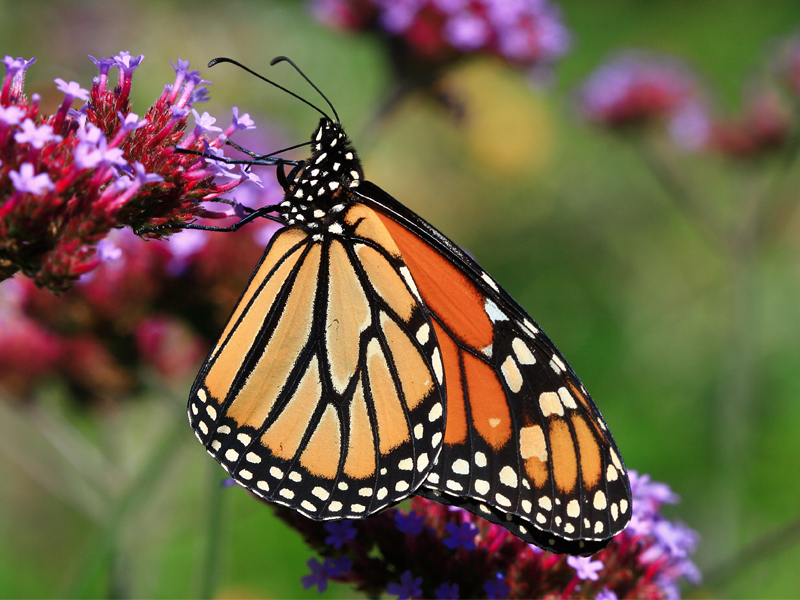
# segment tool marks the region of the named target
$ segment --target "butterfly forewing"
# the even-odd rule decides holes
[[[191,423],[201,441],[237,482],[266,499],[289,506],[315,519],[364,517],[413,494],[429,472],[441,449],[445,417],[442,367],[430,318],[421,308],[406,267],[380,220],[367,208],[357,206],[342,210],[335,236],[313,236],[292,227],[276,235],[245,290],[216,348],[211,352],[193,386],[189,409]]]

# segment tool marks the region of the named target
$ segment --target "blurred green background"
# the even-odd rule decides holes
[[[387,57],[374,38],[332,31],[313,20],[303,2],[0,1],[0,53],[39,59],[27,76],[26,92],[41,92],[46,113],[61,100],[52,83],[55,76],[89,85],[96,70],[86,55],[111,56],[122,50],[147,56],[134,78],[133,111],[142,113],[174,77],[169,61],[184,58],[214,83],[206,109],[226,123],[231,105],[277,127],[292,142],[305,140],[318,120],[310,109],[232,67],[204,68],[212,56],[232,56],[263,72],[274,55],[290,55],[332,100],[363,159],[366,176],[468,249],[547,331],[597,400],[629,467],[671,485],[683,502],[666,512],[701,532],[697,562],[710,581],[686,594],[698,597],[796,597],[800,585],[797,523],[800,513],[800,225],[796,213],[745,268],[713,245],[676,207],[632,145],[580,121],[574,110],[574,88],[614,50],[635,46],[675,54],[696,68],[718,106],[736,111],[744,85],[761,71],[774,41],[800,27],[800,5],[795,1],[561,1],[564,19],[575,35],[575,47],[556,67],[556,78],[548,88],[532,88],[522,74],[492,60],[468,61],[446,77],[468,111],[460,124],[423,96],[410,96],[376,129],[372,118],[390,84]],[[197,446],[182,408],[189,380],[105,410],[76,409],[45,388],[32,409],[0,401],[0,597],[104,596],[187,597],[197,595],[211,576],[219,597],[319,597],[299,585],[310,554],[297,535],[272,517],[271,511],[239,489],[218,489],[224,472]],[[674,157],[676,169],[711,204],[736,215],[737,201],[760,185],[770,166],[748,167],[692,155]],[[288,68],[269,74],[312,97]],[[784,193],[799,189],[800,173],[788,173]],[[333,585],[323,597],[348,597],[348,587]],[[75,438],[65,439],[59,420],[74,425]],[[221,511],[219,531],[208,531],[214,511]]]

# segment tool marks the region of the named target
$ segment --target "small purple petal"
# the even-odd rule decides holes
[[[447,523],[445,528],[451,537],[446,538],[443,542],[448,548],[453,549],[461,546],[468,550],[476,548],[474,539],[478,533],[478,528],[472,523],[467,522],[460,525],[453,523]]]
[[[598,571],[602,570],[605,567],[601,561],[593,561],[591,557],[579,556],[569,556],[567,559],[567,564],[571,567],[576,570],[576,574],[579,579],[588,579],[594,581],[599,579]]]
[[[9,76],[14,76],[20,73],[24,73],[30,66],[36,62],[36,58],[26,60],[20,57],[15,59],[7,55],[3,61],[5,65],[7,74]]]
[[[68,98],[77,98],[84,101],[89,101],[89,91],[81,87],[79,83],[72,81],[68,83],[64,80],[56,77],[55,82],[59,91],[63,92]]]
[[[120,69],[124,72],[125,76],[129,77],[132,73],[141,63],[144,57],[142,54],[135,58],[131,56],[129,52],[123,51],[112,58]]]
[[[79,128],[77,132],[78,137],[81,142],[97,146],[101,140],[106,140],[103,131],[92,123],[88,123],[85,128]]]
[[[46,143],[51,141],[58,142],[62,140],[61,136],[53,134],[53,128],[49,125],[43,124],[37,128],[35,124],[30,118],[22,122],[21,127],[21,131],[15,134],[14,138],[17,143],[21,144],[28,143],[34,148],[41,149]]]
[[[652,482],[648,474],[640,475],[634,470],[629,471],[630,482],[633,499],[633,513],[655,513],[659,508],[661,504],[675,504],[680,501],[680,497],[671,490],[668,485],[660,482]]]
[[[95,168],[101,165],[114,165],[122,167],[127,165],[123,150],[117,147],[109,149],[107,140],[100,129],[90,123],[87,129],[78,128],[78,136],[81,141],[75,146],[74,157],[76,166],[80,169],[86,169]]]
[[[412,510],[407,515],[399,511],[395,512],[394,519],[398,530],[409,535],[413,535],[421,532],[423,528],[424,516],[419,514]]]
[[[351,520],[344,520],[340,521],[330,521],[325,523],[324,527],[329,535],[324,542],[336,549],[340,549],[344,545],[356,537],[357,531],[353,526]]]
[[[144,118],[140,120],[137,114],[133,113],[123,116],[122,112],[117,112],[121,120],[121,126],[124,131],[128,132],[136,130],[146,126],[148,123],[148,119]]]
[[[9,174],[14,187],[18,192],[29,193],[39,195],[48,190],[56,188],[46,173],[35,175],[34,168],[31,163],[23,163],[20,167],[19,172],[11,170]]]
[[[97,245],[97,254],[99,259],[104,262],[110,262],[115,261],[122,257],[122,249],[113,242],[107,238],[103,238]]]
[[[666,520],[663,520],[656,523],[653,527],[653,533],[660,544],[672,557],[680,558],[684,558],[694,551],[697,545],[698,535],[688,527],[679,523],[676,524]]]
[[[26,115],[25,111],[14,105],[6,107],[0,106],[0,120],[8,125],[18,125]]]
[[[190,62],[177,58],[177,66],[170,61],[170,63],[177,74],[183,73],[185,76],[189,71]]]
[[[232,111],[233,113],[233,124],[236,130],[246,130],[255,129],[256,127],[253,120],[250,118],[249,113],[245,113],[239,117],[239,111],[238,107],[233,107]]]
[[[319,593],[324,592],[327,588],[327,573],[323,565],[315,557],[306,562],[311,572],[309,575],[302,577],[301,581],[304,589],[308,589],[316,585]]]
[[[138,162],[134,162],[133,166],[135,170],[135,178],[139,183],[143,185],[148,183],[157,182],[163,181],[163,176],[153,173],[147,173],[144,166]]]
[[[384,11],[380,16],[380,22],[382,27],[391,33],[397,35],[402,33],[410,27],[423,4],[422,0],[413,0],[402,2],[392,2],[384,0],[381,4],[383,5]]]
[[[221,132],[222,128],[214,126],[216,118],[210,116],[208,112],[204,112],[201,116],[195,109],[190,109],[195,118],[196,128],[199,128],[203,132]]]
[[[328,558],[321,564],[315,557],[306,562],[312,573],[300,579],[305,590],[316,585],[318,593],[324,592],[327,588],[327,583],[329,579],[344,575],[350,571],[352,564],[350,560],[346,557],[341,557],[337,559]]]
[[[176,121],[187,117],[189,113],[189,109],[176,106],[171,106],[172,119]]]
[[[103,58],[97,59],[90,54],[89,57],[99,69],[101,76],[107,75],[111,68],[117,65],[117,63],[114,59],[110,58]]]
[[[259,187],[263,187],[263,184],[261,178],[251,170],[247,169],[246,166],[242,166],[241,172],[242,174],[242,178],[253,183]]]
[[[96,147],[86,143],[78,143],[74,149],[73,154],[75,165],[78,169],[92,169],[97,167],[100,163],[102,158],[102,154]]]
[[[346,557],[340,557],[336,559],[328,558],[325,562],[325,566],[328,572],[328,576],[332,578],[342,576],[348,573],[352,567],[352,561]]]
[[[595,596],[595,600],[618,600],[618,596],[614,591],[610,590],[606,587],[605,587]]]
[[[484,585],[484,589],[489,599],[496,599],[507,598],[510,588],[506,582],[504,577],[501,573],[497,573],[494,578],[489,579]]]
[[[410,571],[405,571],[401,576],[400,584],[394,583],[388,583],[387,590],[387,594],[398,596],[398,600],[406,600],[413,597],[419,597],[422,593],[421,585],[422,583],[422,577],[414,578]]]
[[[443,583],[433,592],[437,600],[457,600],[459,597],[459,587],[457,583],[450,585]]]
[[[207,88],[203,86],[193,88],[188,104],[191,104],[206,102],[210,99],[210,96]]]
[[[454,18],[448,20],[444,28],[444,37],[455,47],[464,52],[470,52],[479,48],[485,44],[489,36],[489,29],[485,21],[473,14],[468,13],[464,13]]]

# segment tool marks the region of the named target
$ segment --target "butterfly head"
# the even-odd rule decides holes
[[[297,225],[313,228],[312,224],[332,213],[340,213],[342,205],[349,201],[350,190],[357,187],[364,179],[364,172],[355,150],[341,125],[323,117],[311,137],[311,157],[301,163],[286,187],[286,196],[281,205],[281,214],[288,225]]]

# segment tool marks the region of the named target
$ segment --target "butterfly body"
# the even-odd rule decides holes
[[[626,472],[603,419],[585,389],[554,346],[518,304],[469,256],[425,221],[364,178],[356,153],[339,124],[324,118],[312,136],[312,157],[298,164],[283,182],[286,197],[276,210],[285,227],[270,242],[220,339],[198,374],[189,399],[189,419],[199,439],[236,481],[264,499],[289,506],[314,520],[367,517],[414,494],[461,507],[502,526],[524,540],[556,552],[591,554],[604,546],[630,519],[630,491]]]

